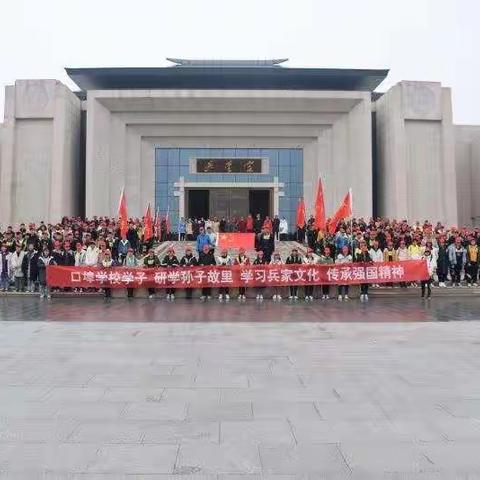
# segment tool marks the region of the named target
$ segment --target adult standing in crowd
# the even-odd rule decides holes
[[[279,240],[282,241],[286,241],[288,236],[288,223],[286,218],[282,217],[279,223]]]
[[[271,256],[275,248],[274,236],[271,231],[264,227],[258,237],[257,242],[257,250],[262,251],[264,256],[267,263],[271,261]]]

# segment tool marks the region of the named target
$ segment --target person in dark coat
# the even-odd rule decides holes
[[[34,248],[34,243],[28,243],[27,251],[23,259],[22,266],[22,270],[24,274],[25,278],[27,282],[27,291],[33,293],[35,290],[35,285],[37,281],[38,277],[38,260],[39,256],[38,252]]]
[[[180,266],[183,267],[194,267],[198,265],[198,262],[196,258],[193,254],[192,249],[189,245],[185,249],[185,255],[181,258],[180,262]],[[184,291],[186,291],[186,299],[192,299],[193,288],[188,288]]]
[[[438,240],[437,263],[437,273],[438,277],[439,287],[446,287],[446,282],[449,269],[448,247],[445,240],[445,237],[441,236]]]
[[[258,234],[261,232],[263,224],[263,222],[259,213],[257,213],[253,223],[253,228],[255,233]]]
[[[153,249],[150,249],[147,256],[144,258],[143,262],[143,266],[146,268],[155,268],[160,266],[160,262],[158,258],[155,254]],[[153,297],[155,293],[155,288],[148,288],[148,290],[149,298],[153,298]]]
[[[269,263],[266,259],[262,250],[257,251],[257,256],[253,262],[253,265],[265,265]],[[257,293],[256,298],[257,301],[263,301],[263,294],[265,290],[265,286],[259,286],[255,288]]]
[[[64,265],[64,252],[62,248],[61,247],[61,243],[59,240],[55,240],[54,244],[54,248],[51,254],[54,260],[56,265]]]
[[[139,243],[139,238],[138,233],[133,224],[131,223],[127,232],[126,237],[129,241],[130,245],[134,250],[136,252],[138,251]]]
[[[294,265],[298,264],[298,265],[302,264],[302,260],[296,248],[293,248],[289,257],[288,256],[285,263],[288,265]],[[298,300],[298,286],[296,285],[292,285],[289,287],[290,293],[289,299],[292,300]]]
[[[67,266],[75,266],[75,254],[71,248],[71,244],[69,241],[65,241],[64,244],[64,265]]]
[[[216,265],[216,262],[213,251],[208,245],[204,245],[202,250],[199,255],[198,266],[209,266]],[[202,288],[201,301],[211,300],[212,290],[211,286]]]
[[[173,268],[179,266],[179,262],[177,257],[176,257],[174,248],[170,247],[167,252],[167,255],[162,259],[161,266],[165,268]],[[175,300],[175,288],[166,288],[166,296],[167,300]]]
[[[360,245],[360,250],[355,256],[355,262],[368,263],[372,262],[366,243],[362,242]],[[360,299],[362,301],[368,301],[368,291],[369,283],[361,283],[360,286],[360,292],[361,290]]]
[[[279,240],[280,221],[280,220],[278,216],[279,215],[275,215],[272,223],[273,227],[273,231],[274,237],[276,240]]]
[[[262,231],[258,237],[257,244],[257,251],[263,251],[266,263],[270,262],[272,254],[275,248],[274,238],[273,233],[268,230],[267,228],[263,228]]]
[[[42,255],[38,259],[37,265],[38,269],[38,277],[40,289],[40,298],[45,298],[50,299],[51,297],[48,285],[47,284],[47,280],[46,267],[50,265],[55,265],[55,260],[50,254],[48,248],[44,248]]]

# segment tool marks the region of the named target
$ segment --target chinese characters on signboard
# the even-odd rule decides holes
[[[196,158],[196,172],[199,173],[243,173],[247,174],[262,173],[262,158],[238,158]]]

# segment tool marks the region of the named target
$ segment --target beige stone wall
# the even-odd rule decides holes
[[[455,151],[457,192],[458,204],[458,221],[459,225],[471,225],[480,226],[480,126],[463,125],[455,126]]]
[[[455,225],[458,220],[454,133],[451,108],[451,91],[435,82],[399,82],[375,103],[377,130],[378,173],[378,207],[380,215],[395,218],[404,218],[410,221],[423,220],[440,221]]]
[[[62,215],[78,214],[79,210],[79,169],[80,101],[66,86],[55,80],[20,80],[5,88],[5,105],[4,122],[1,129],[0,156],[0,221],[1,225],[14,224],[23,221],[37,221],[58,222]]]

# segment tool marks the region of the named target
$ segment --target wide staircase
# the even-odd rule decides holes
[[[196,249],[196,242],[192,241],[167,241],[158,245],[155,251],[158,256],[162,259],[170,248],[173,248],[178,259],[180,260],[185,253],[185,250],[187,246],[191,247],[195,255],[199,255]],[[294,241],[277,241],[275,244],[275,251],[279,252],[283,262],[289,256],[293,248],[297,248],[300,254],[303,255],[306,253],[306,246]],[[252,249],[245,252],[252,262],[256,256],[256,251]],[[229,249],[229,255],[233,257],[238,254],[238,249]],[[216,255],[220,255],[220,249],[216,248]]]

